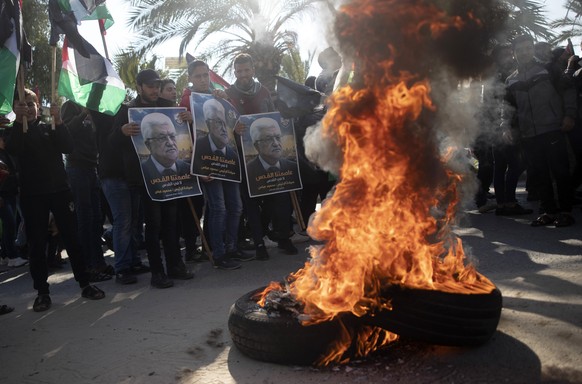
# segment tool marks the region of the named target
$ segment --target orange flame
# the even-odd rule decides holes
[[[496,286],[466,263],[462,242],[452,232],[458,200],[457,189],[463,175],[450,169],[446,164],[452,152],[440,155],[432,122],[433,115],[437,110],[431,99],[430,70],[421,56],[410,52],[410,47],[430,47],[430,40],[454,30],[462,30],[467,23],[480,24],[470,11],[463,16],[449,15],[425,1],[377,0],[363,0],[342,8],[346,27],[339,31],[340,38],[357,34],[353,39],[359,46],[352,47],[355,56],[356,84],[342,87],[330,97],[328,111],[323,121],[323,135],[336,141],[343,154],[340,178],[334,193],[314,216],[308,229],[310,236],[322,241],[324,245],[310,248],[311,260],[289,277],[289,288],[294,297],[304,305],[304,325],[326,321],[346,312],[361,316],[373,311],[390,310],[390,298],[382,296],[382,289],[391,285],[469,294],[491,292]],[[361,329],[362,334],[346,334],[319,364],[339,361],[354,337],[362,341],[361,350],[364,354],[398,337],[388,333],[380,337],[381,331],[374,329]],[[374,40],[374,31],[360,31],[375,25],[367,20],[373,17],[398,33],[391,42]],[[377,50],[388,51],[386,56],[376,55]],[[398,26],[389,25],[393,20]]]

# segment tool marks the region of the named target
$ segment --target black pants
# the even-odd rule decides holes
[[[29,250],[29,257],[30,271],[34,284],[34,288],[41,294],[49,294],[48,272],[46,252],[49,212],[52,212],[62,240],[67,252],[74,276],[80,287],[89,285],[89,280],[78,239],[76,217],[72,195],[70,190],[60,192],[30,196],[21,196],[20,200]]]
[[[183,269],[183,263],[181,256],[179,243],[178,220],[178,200],[172,200],[160,202],[152,200],[146,197],[144,201],[145,229],[145,240],[147,253],[150,266],[152,273],[159,273],[164,271],[161,255],[160,242],[160,237],[162,242],[168,272],[179,269]]]
[[[572,208],[573,190],[571,181],[570,168],[568,153],[568,146],[565,134],[560,131],[554,131],[528,138],[523,140],[524,151],[528,162],[528,172],[533,172],[532,186],[540,195],[540,213],[556,213],[558,210],[562,212],[570,212]],[[556,207],[556,200],[554,194],[553,181],[555,181],[557,189],[557,199],[560,207]]]
[[[496,200],[498,205],[516,202],[516,190],[519,178],[525,170],[525,165],[522,160],[521,147],[514,145],[499,145],[494,147],[493,151],[494,155],[494,184]]]

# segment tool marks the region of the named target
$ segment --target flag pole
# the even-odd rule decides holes
[[[186,197],[188,204],[194,219],[196,225],[199,232],[202,244],[211,262],[214,263],[214,260],[208,243],[204,234],[203,229],[200,224],[200,220],[196,212],[190,197]]]
[[[24,75],[24,67],[21,63],[17,77],[17,86],[19,97],[19,102],[25,103],[25,96]],[[23,127],[23,133],[26,133],[28,129],[28,125],[27,116],[24,116],[22,123]]]
[[[51,81],[51,106],[55,103],[56,95],[55,83],[56,71],[56,46],[51,46],[52,52],[52,60]],[[52,130],[55,130],[55,123],[54,116],[51,115],[51,126]]]
[[[104,24],[104,20],[103,19],[99,19],[98,21],[101,35],[102,39],[103,47],[104,47],[105,57],[109,60],[110,60],[108,52],[108,50],[105,37],[106,31]]]
[[[301,211],[300,203],[299,203],[297,195],[295,191],[290,191],[290,195],[293,207],[295,211],[297,223],[298,223],[300,228],[302,231],[306,230],[306,225],[302,214]]]

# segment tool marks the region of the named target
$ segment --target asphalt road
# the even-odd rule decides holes
[[[173,288],[162,290],[149,288],[149,275],[141,275],[136,285],[120,286],[111,281],[97,284],[108,293],[106,299],[96,302],[82,299],[68,267],[50,277],[53,307],[46,313],[34,313],[31,308],[35,295],[27,268],[23,267],[0,273],[0,303],[15,306],[15,312],[0,317],[0,383],[157,383],[252,384],[331,383],[582,383],[582,214],[578,208],[574,213],[579,224],[566,228],[531,228],[528,221],[534,217],[510,218],[468,211],[461,217],[457,231],[479,270],[493,281],[503,293],[503,310],[497,332],[489,342],[479,348],[455,348],[430,345],[402,340],[365,359],[322,368],[288,366],[265,363],[247,358],[232,343],[227,330],[228,311],[233,302],[245,293],[274,280],[279,280],[302,266],[308,256],[304,249],[298,256],[288,256],[271,249],[271,260],[246,262],[242,269],[234,271],[215,270],[207,263],[190,265],[196,272],[196,278],[187,282],[177,281]]]

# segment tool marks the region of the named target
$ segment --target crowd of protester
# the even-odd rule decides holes
[[[479,164],[478,177],[479,187],[475,200],[479,212],[483,213],[494,210],[497,216],[532,215],[535,209],[525,207],[515,198],[519,179],[525,177],[528,204],[538,203],[538,212],[530,222],[533,227],[547,226],[564,227],[576,224],[571,212],[573,206],[581,202],[578,190],[581,184],[580,171],[580,154],[582,150],[582,121],[579,108],[582,93],[582,72],[579,64],[580,58],[573,53],[573,46],[555,47],[546,42],[537,42],[529,35],[519,35],[506,44],[499,44],[493,48],[491,55],[493,71],[490,81],[484,85],[483,100],[483,129],[474,148]],[[489,190],[493,182],[494,196]]]
[[[236,82],[225,91],[210,81],[210,69],[204,61],[194,60],[188,66],[189,85],[178,100],[175,81],[163,78],[153,69],[141,70],[136,77],[137,97],[121,106],[114,117],[87,109],[68,100],[60,107],[50,106],[50,121],[41,118],[39,97],[29,89],[23,102],[16,93],[13,108],[16,118],[12,123],[7,117],[0,117],[2,132],[0,136],[0,198],[0,217],[4,227],[1,246],[1,263],[11,269],[29,264],[34,288],[38,294],[31,308],[37,312],[47,311],[51,305],[48,277],[53,268],[63,268],[60,253],[64,250],[84,298],[95,300],[105,298],[105,293],[93,283],[111,280],[123,285],[136,283],[140,274],[149,273],[152,288],[170,288],[176,279],[187,280],[194,277],[187,264],[195,262],[210,262],[215,268],[229,270],[241,268],[241,262],[254,260],[267,261],[270,257],[268,248],[277,248],[286,255],[298,254],[296,243],[310,240],[304,228],[298,221],[299,213],[294,213],[290,192],[286,192],[250,198],[243,172],[241,184],[200,176],[202,195],[161,201],[153,201],[146,192],[139,160],[130,136],[145,134],[138,123],[128,121],[128,108],[167,107],[183,106],[188,110],[178,116],[193,129],[190,93],[204,93],[228,100],[241,115],[275,111],[275,105],[268,90],[256,80],[253,57],[242,53],[232,61]],[[316,170],[317,180],[310,180],[311,174],[302,175],[304,186],[317,186],[315,194],[307,190],[304,200],[299,190],[298,202],[306,220],[314,210],[319,196],[322,200],[333,185],[333,178],[324,171]],[[333,76],[325,62],[320,81],[321,102]],[[235,129],[235,139],[242,162],[241,136],[248,127],[238,123]],[[113,253],[113,266],[104,258],[105,243]],[[327,56],[340,60],[329,48],[321,59],[327,63]],[[302,148],[303,128],[297,136],[298,148]],[[14,308],[2,304],[1,313],[10,313]],[[303,154],[297,154],[301,164],[308,162]],[[314,121],[323,117],[319,108]],[[143,259],[140,250],[145,250],[147,263]]]
[[[48,278],[50,267],[61,267],[60,251],[64,249],[83,297],[95,300],[105,298],[105,293],[93,283],[114,279],[117,284],[135,284],[140,274],[150,273],[150,285],[155,288],[170,288],[175,279],[188,280],[194,277],[187,264],[195,262],[210,262],[215,268],[229,270],[241,268],[241,262],[270,259],[269,248],[276,248],[288,255],[298,254],[296,242],[310,240],[297,221],[300,216],[307,221],[317,205],[333,187],[335,176],[321,170],[305,158],[303,140],[307,128],[323,118],[325,111],[324,99],[331,91],[342,59],[329,47],[319,57],[322,74],[305,79],[305,85],[320,93],[323,107],[295,119],[295,138],[303,188],[298,194],[299,212],[294,212],[291,193],[287,192],[255,197],[249,195],[244,167],[241,184],[200,176],[202,195],[165,201],[154,201],[148,196],[131,136],[142,134],[139,124],[128,121],[128,107],[186,107],[180,119],[193,125],[190,98],[192,91],[228,100],[242,116],[277,110],[270,91],[256,80],[253,58],[245,53],[233,59],[234,84],[224,90],[210,82],[210,69],[204,61],[194,60],[188,66],[189,85],[179,98],[174,80],[162,79],[154,69],[141,70],[136,77],[137,97],[122,106],[114,117],[91,111],[69,101],[49,108],[53,124],[40,119],[38,96],[27,89],[24,101],[15,98],[13,110],[17,118],[13,123],[1,115],[0,158],[0,218],[2,222],[1,263],[15,269],[28,264],[37,295],[32,310],[39,312],[48,310],[51,306]],[[534,209],[523,207],[515,196],[518,182],[525,174],[529,202],[539,201],[539,213],[531,222],[532,226],[571,226],[575,221],[570,211],[577,201],[576,190],[582,183],[582,123],[578,106],[582,93],[582,69],[572,51],[542,42],[535,44],[531,36],[524,35],[494,47],[491,54],[492,69],[484,86],[480,119],[486,122],[474,146],[474,152],[479,161],[478,179],[480,184],[475,200],[480,213],[494,210],[498,216],[531,215]],[[206,121],[224,120],[224,110],[208,108],[204,112]],[[248,127],[238,123],[233,130],[242,164],[241,137]],[[103,237],[113,252],[114,265],[108,265],[103,253]],[[2,304],[0,311],[6,314],[14,309]],[[145,249],[148,263],[140,256],[139,249]]]

